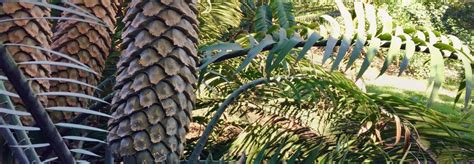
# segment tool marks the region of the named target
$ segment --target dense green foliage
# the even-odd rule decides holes
[[[423,2],[397,3],[376,2],[372,3],[332,1],[290,0],[199,0],[197,7],[199,14],[199,62],[195,72],[198,76],[196,108],[192,113],[193,122],[188,131],[185,159],[218,160],[244,160],[248,163],[279,163],[285,161],[289,163],[370,162],[409,162],[424,161],[449,162],[474,159],[474,112],[471,101],[473,85],[472,67],[474,63],[472,54],[474,18],[473,3],[452,2],[438,3]],[[89,109],[64,107],[51,110],[82,113],[67,123],[60,123],[50,126],[70,129],[68,136],[62,136],[80,148],[70,150],[77,159],[103,162],[102,155],[110,162],[112,158],[105,143],[107,131],[101,121],[112,117],[110,104],[114,93],[113,84],[117,75],[115,64],[119,61],[119,51],[124,50],[120,37],[126,28],[123,22],[119,21],[113,39],[114,50],[108,59],[104,78],[98,86],[90,86],[99,89],[96,95],[86,95],[67,92],[58,94],[89,99],[92,103]],[[388,93],[366,93],[360,83],[370,66],[378,69],[379,76],[387,74],[427,79],[427,93],[422,102]],[[447,83],[457,85],[458,93],[455,103],[464,98],[463,104],[447,109],[460,113],[454,116],[434,110],[432,106],[440,90]],[[92,70],[73,58],[67,63],[58,63],[69,67],[92,72]],[[36,127],[0,125],[3,129],[23,131],[38,131]],[[20,145],[29,148],[49,148],[49,144],[40,136],[40,140],[32,145]],[[30,113],[0,108],[0,112],[23,117]],[[20,96],[0,89],[1,99]],[[58,159],[44,152],[43,162]],[[55,5],[40,3],[47,7],[73,12]],[[126,10],[129,1],[125,1],[121,10]],[[121,11],[117,19],[122,20],[125,12]],[[57,64],[44,61],[38,64]],[[0,80],[7,81],[6,77],[0,75]],[[66,135],[63,128],[58,135]],[[76,14],[89,16],[76,10]],[[79,81],[70,80],[70,82],[84,84]],[[204,146],[202,153],[198,146]]]

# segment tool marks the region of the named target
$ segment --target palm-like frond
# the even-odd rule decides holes
[[[201,11],[199,19],[200,24],[199,28],[201,32],[200,34],[201,44],[211,43],[217,40],[227,33],[233,28],[237,28],[241,25],[242,15],[240,8],[241,4],[239,0],[212,0],[208,1],[200,1],[197,8]]]
[[[351,15],[342,5],[338,5],[343,13],[345,30],[342,35],[339,23],[334,19],[327,15],[321,17],[330,22],[331,26],[327,27],[332,34],[327,35],[316,32],[307,32],[314,30],[310,29],[304,30],[297,35],[287,36],[287,32],[283,29],[277,32],[273,32],[271,36],[267,36],[259,42],[266,42],[269,38],[274,41],[262,48],[260,45],[251,45],[245,49],[233,50],[225,55],[209,57],[210,60],[217,61],[221,61],[230,58],[247,55],[251,56],[253,50],[269,50],[269,54],[266,61],[267,75],[274,68],[281,64],[281,59],[292,51],[293,48],[303,47],[320,46],[325,47],[325,51],[323,59],[323,63],[328,59],[333,58],[333,62],[331,70],[338,70],[341,66],[346,56],[349,49],[353,49],[346,67],[347,68],[351,67],[356,59],[361,55],[365,48],[367,53],[358,73],[358,78],[362,76],[371,64],[376,55],[385,56],[379,53],[383,48],[389,48],[389,52],[385,57],[385,62],[380,74],[383,74],[388,67],[399,54],[400,52],[405,51],[405,56],[403,63],[400,68],[400,74],[405,70],[409,60],[415,50],[427,53],[431,56],[431,77],[429,82],[433,87],[428,105],[431,103],[434,97],[444,81],[444,59],[448,59],[452,58],[461,60],[465,63],[463,68],[469,73],[471,69],[470,64],[472,60],[472,56],[468,47],[460,42],[456,37],[443,35],[435,31],[423,28],[405,27],[398,26],[394,28],[390,16],[383,10],[375,11],[373,6],[367,4],[364,11],[360,3],[356,3],[358,11],[356,16],[359,21],[358,30],[351,29],[354,27]],[[467,99],[471,96],[472,78],[466,78],[466,91],[465,98]],[[316,34],[324,38],[316,41],[310,41],[311,34]],[[365,29],[363,22],[359,20],[367,20],[370,29]],[[377,27],[377,20],[381,22],[382,26]],[[299,35],[303,35],[303,38],[309,38],[306,41],[301,39]],[[335,50],[337,55],[334,58],[332,55]],[[465,107],[468,108],[469,101],[466,101]],[[209,52],[219,50],[210,48]],[[243,62],[243,66],[248,64],[248,62]],[[470,77],[470,73],[464,76]],[[225,46],[220,48],[226,50]],[[356,39],[352,39],[357,35]],[[336,49],[338,45],[340,49]]]
[[[382,75],[400,53],[404,54],[404,65],[400,66],[401,74],[415,51],[423,52],[431,56],[432,73],[431,84],[434,85],[431,97],[435,95],[443,81],[444,60],[457,59],[465,61],[466,81],[472,81],[470,50],[455,37],[445,35],[423,28],[395,26],[387,14],[382,10],[376,10],[374,6],[355,3],[355,21],[339,0],[338,6],[341,11],[342,25],[330,16],[323,16],[323,21],[328,21],[330,25],[320,24],[332,34],[319,33],[310,27],[293,33],[293,29],[269,30],[267,36],[255,35],[240,40],[241,45],[227,43],[207,47],[202,49],[207,58],[202,62],[200,98],[211,114],[217,107],[208,104],[219,103],[207,99],[222,100],[241,85],[260,77],[266,76],[271,79],[278,76],[289,77],[293,80],[284,80],[255,86],[233,98],[233,103],[226,107],[227,114],[239,116],[245,125],[250,124],[233,143],[224,159],[237,159],[243,151],[249,157],[246,161],[258,163],[263,160],[278,161],[316,161],[320,162],[341,161],[361,162],[366,161],[398,161],[424,159],[429,160],[464,159],[472,157],[472,129],[470,120],[451,118],[428,109],[421,104],[385,95],[376,95],[366,94],[357,89],[353,82],[337,72],[327,72],[318,66],[311,64],[303,57],[310,47],[325,47],[327,60],[331,62],[332,71],[339,70],[343,65],[345,69],[351,68],[361,55],[365,57],[357,76],[362,76],[375,57],[380,56],[386,59],[380,73]],[[470,99],[471,88],[465,90],[466,98]],[[447,149],[462,155],[451,154],[440,151]],[[384,49],[388,50],[387,55],[379,53]],[[236,57],[247,56],[242,60]],[[464,122],[461,126],[455,122]],[[437,148],[428,146],[434,144]]]

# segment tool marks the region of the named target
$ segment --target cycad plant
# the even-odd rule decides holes
[[[0,81],[7,83],[7,89],[0,89],[0,123],[1,137],[8,146],[0,148],[1,163],[76,162],[115,163],[178,163],[180,159],[191,163],[208,162],[216,157],[222,160],[255,163],[266,161],[270,163],[332,162],[431,161],[472,159],[474,143],[470,105],[472,85],[472,56],[469,48],[454,36],[446,35],[425,28],[397,25],[385,11],[372,5],[358,2],[345,4],[338,0],[334,4],[284,0],[238,1],[146,0],[100,1],[78,0],[52,4],[42,1],[1,2],[0,16],[0,68],[3,72]],[[341,73],[349,69],[358,69],[356,78],[361,78],[376,57],[385,58],[380,75],[384,74],[395,59],[401,57],[400,74],[406,69],[415,51],[430,55],[431,87],[429,102],[423,104],[391,96],[364,93],[350,80]],[[461,60],[464,64],[464,81],[460,86],[458,99],[464,94],[465,118],[452,118],[429,108],[445,79],[445,60]],[[304,55],[313,47],[322,48],[323,66],[311,61]],[[238,134],[218,137],[214,128],[226,130],[228,125],[241,130]],[[189,125],[193,121],[208,126],[201,132],[199,127]],[[49,14],[50,9],[61,12],[59,16]],[[3,155],[12,152],[14,159],[8,159]],[[190,132],[198,136],[185,136]],[[311,4],[306,9],[303,4]]]

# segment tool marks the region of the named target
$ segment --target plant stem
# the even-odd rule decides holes
[[[192,164],[196,164],[201,153],[204,148],[211,133],[214,127],[218,122],[225,110],[233,101],[237,99],[240,94],[258,85],[266,83],[275,81],[281,78],[282,77],[275,77],[269,78],[263,77],[265,78],[260,78],[243,85],[237,89],[233,91],[233,93],[228,97],[223,102],[216,111],[216,112],[211,120],[208,124],[205,130],[199,140],[188,161],[188,163]]]
[[[8,78],[19,95],[22,101],[25,105],[27,111],[31,114],[41,131],[44,136],[46,136],[48,142],[56,153],[61,163],[67,164],[71,164],[76,163],[72,155],[64,141],[44,108],[37,97],[37,95],[33,92],[26,79],[12,58],[7,52],[4,46],[0,44],[0,68],[5,74]]]
[[[17,135],[19,141],[21,145],[22,141],[24,145],[30,145],[32,144],[29,137],[25,131],[23,130],[15,130],[15,134]],[[25,151],[29,161],[36,162],[41,162],[41,161],[38,155],[34,149],[26,149]],[[6,102],[5,108],[13,110],[15,110],[15,107],[12,102],[8,96],[0,95],[0,102]],[[10,120],[13,125],[23,126],[18,116],[16,115],[7,115],[8,120]],[[0,81],[0,90],[6,90],[4,86],[4,85],[3,81]]]
[[[26,163],[26,164],[30,163],[27,157],[21,148],[15,146],[19,145],[10,129],[4,128],[0,128],[0,132],[1,136],[5,139],[10,148],[13,152],[13,154],[18,161],[16,162],[21,163]],[[3,118],[0,115],[0,125],[7,125]]]
[[[248,48],[241,50],[233,51],[225,55],[220,57],[213,62],[214,63],[215,63],[219,62],[238,57],[247,55],[248,53],[252,48]],[[326,46],[327,42],[327,40],[317,41],[313,46],[314,47],[319,47]],[[415,46],[415,51],[419,52],[430,53],[429,49],[427,48],[423,48],[419,46]],[[454,53],[452,53],[446,58],[457,59],[459,59],[458,54]],[[276,44],[276,43],[264,47],[263,51],[267,51],[272,49]],[[295,47],[295,48],[302,47],[304,46],[306,42],[304,41],[300,41]],[[382,43],[381,47],[390,47],[391,43],[388,41]],[[406,44],[402,44],[401,49],[405,49],[406,48]],[[336,45],[337,46],[341,45],[341,40],[339,40]],[[446,55],[443,51],[442,54],[443,56],[447,56]],[[202,65],[204,63],[199,63],[198,67]],[[206,61],[201,61],[204,62]]]

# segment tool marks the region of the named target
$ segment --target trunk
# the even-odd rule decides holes
[[[196,48],[198,31],[196,15],[197,11],[195,3],[188,0],[163,0],[159,1],[149,0],[133,0],[129,5],[128,11],[124,19],[126,26],[122,35],[123,39],[123,50],[118,64],[117,81],[115,88],[116,94],[112,102],[114,111],[114,118],[109,121],[109,127],[110,133],[108,137],[110,148],[119,161],[127,163],[147,163],[158,162],[177,163],[184,150],[185,136],[187,132],[195,100],[194,90],[196,81],[195,68],[197,57],[197,52]]]
[[[33,46],[37,46],[49,49],[51,40],[51,28],[49,22],[45,19],[18,19],[20,18],[43,17],[49,16],[49,9],[24,2],[17,3],[9,2],[10,3],[4,2],[0,4],[0,20],[17,19],[13,21],[8,21],[0,23],[0,42],[8,43],[23,44]],[[40,50],[33,48],[21,46],[6,46],[7,50],[11,56],[12,55],[16,62],[37,61],[46,61],[50,60],[50,54]],[[20,68],[26,77],[50,77],[50,67],[46,65],[19,65]],[[31,81],[31,86],[34,92],[38,93],[41,92],[47,92],[50,87],[49,81],[39,80]],[[32,117],[21,117],[23,123],[27,125],[33,125],[33,121]],[[18,109],[24,110],[21,104],[21,100],[14,98],[13,100]],[[44,104],[47,104],[47,97],[40,97],[40,101]],[[5,84],[8,91],[13,91],[13,87],[8,83]]]
[[[61,21],[57,24],[53,38],[53,42],[52,47],[54,51],[58,51],[78,60],[94,70],[96,72],[100,74],[105,69],[105,61],[112,48],[111,35],[114,31],[114,26],[116,22],[115,16],[118,9],[118,4],[117,0],[97,1],[78,0],[69,2],[82,9],[74,9],[82,12],[86,11],[104,21],[108,27],[101,25],[94,24],[70,20]],[[101,77],[100,76],[73,68],[61,67],[52,67],[52,72],[51,76],[76,80],[87,83],[96,87]],[[81,85],[60,81],[52,81],[50,90],[56,92],[67,92],[80,93],[88,95],[94,95],[93,88]],[[49,98],[49,106],[67,106],[87,108],[87,99],[72,97],[58,96]],[[73,113],[67,112],[54,112],[50,114],[53,121],[58,122],[65,121],[71,119]],[[67,12],[63,12],[62,17],[67,18],[85,19],[86,18]],[[66,59],[61,57],[53,56],[52,60],[58,62],[70,62]]]

